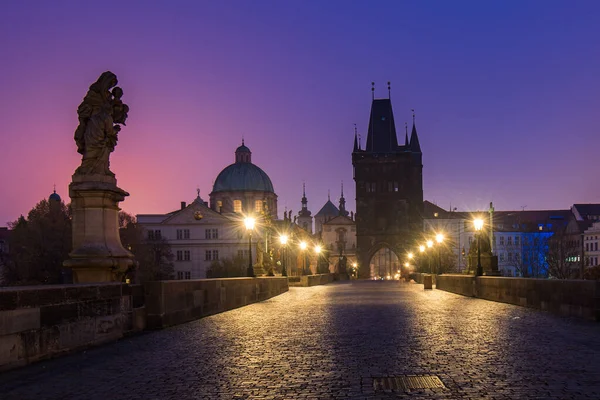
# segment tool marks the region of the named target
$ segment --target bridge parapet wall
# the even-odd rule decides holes
[[[316,274],[312,275],[306,275],[295,277],[288,277],[289,282],[289,286],[298,287],[307,287],[327,284],[333,282],[334,278],[334,274]]]
[[[127,285],[119,283],[83,284],[13,287],[0,288],[0,371],[24,365],[60,354],[66,353],[102,343],[116,340],[128,333],[145,329],[145,323],[143,291],[140,285]]]
[[[558,280],[502,277],[489,277],[485,276],[479,277],[460,275],[439,275],[437,282],[437,289],[443,290],[463,295],[538,309],[564,316],[573,316],[600,321],[600,282],[583,280]]]
[[[229,310],[267,299],[288,291],[288,280],[284,277],[262,277],[258,278],[235,278],[167,281],[145,282],[144,287],[148,328],[156,329],[191,321],[206,316]]]

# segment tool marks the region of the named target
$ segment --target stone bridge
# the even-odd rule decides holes
[[[76,354],[42,362],[0,374],[0,399],[11,399],[380,399],[404,397],[423,399],[587,399],[600,399],[600,326],[597,322],[562,317],[536,310],[438,291],[424,291],[422,285],[400,282],[355,281],[321,286],[295,288],[268,300],[173,327],[132,336]]]

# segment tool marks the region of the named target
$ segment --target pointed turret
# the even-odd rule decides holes
[[[407,123],[405,121],[405,147],[407,148],[409,147],[409,143],[407,127]]]
[[[413,119],[413,125],[410,140],[410,150],[415,153],[421,153],[421,150],[417,133],[416,126],[414,122],[414,116]]]
[[[382,153],[392,153],[397,151],[398,144],[392,108],[390,99],[374,99],[372,103],[366,146],[365,148],[367,152]]]
[[[357,152],[359,150],[358,143],[357,134],[355,131],[354,142],[353,152]]]

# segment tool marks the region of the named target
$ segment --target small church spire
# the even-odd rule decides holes
[[[328,201],[330,201],[330,191],[328,188]]]
[[[349,214],[348,213],[345,208],[345,200],[343,190],[343,181],[341,181],[341,196],[339,202],[339,215],[343,216],[347,216]]]
[[[388,88],[388,99],[392,100],[391,99],[391,85],[390,81],[387,82]]]
[[[359,150],[359,147],[357,137],[357,126],[355,122],[354,127],[354,143],[353,152],[355,152]]]
[[[415,114],[414,109],[411,109],[411,110],[413,114],[413,124],[410,139],[410,151],[417,153],[421,153],[421,150],[419,141],[416,128],[415,119]]]
[[[407,122],[405,122],[405,146],[408,147],[409,145],[408,133]]]
[[[372,88],[371,87],[372,95],[372,100],[374,100],[374,89],[375,83],[373,82],[371,82]]]

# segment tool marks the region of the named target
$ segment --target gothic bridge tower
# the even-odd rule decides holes
[[[413,114],[413,123],[410,141],[406,130],[404,145],[398,145],[391,100],[373,98],[365,148],[362,149],[355,133],[352,157],[356,187],[356,213],[357,253],[359,265],[359,278],[384,278],[393,277],[405,261],[408,250],[413,249],[422,231],[423,194],[422,171],[422,155]]]

